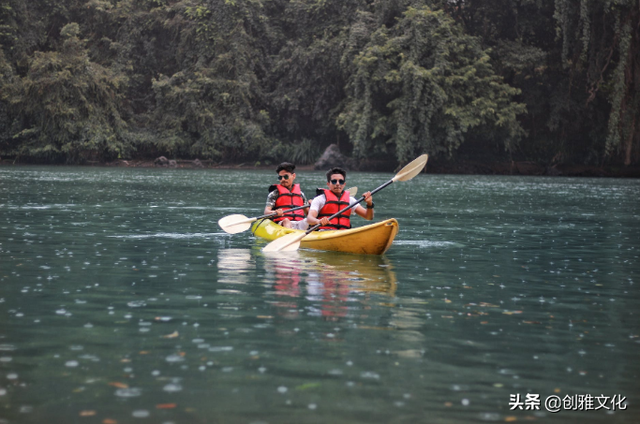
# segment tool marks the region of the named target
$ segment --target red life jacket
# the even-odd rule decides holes
[[[277,188],[279,194],[276,200],[274,210],[279,208],[288,209],[304,205],[304,201],[302,195],[299,184],[294,184],[292,192],[281,185],[270,186],[270,192]],[[287,218],[293,221],[299,221],[305,218],[305,214],[303,208],[295,211],[289,212],[280,217],[275,217],[271,219],[275,222],[279,222]]]
[[[350,193],[347,191],[343,191],[340,198],[339,198],[331,191],[327,189],[321,189],[324,193],[326,200],[325,204],[318,214],[317,218],[328,217],[333,215],[341,210],[350,204],[349,201]],[[325,229],[334,230],[347,229],[351,228],[350,221],[350,216],[353,209],[349,208],[341,214],[330,220],[330,224],[326,226],[320,226],[319,229]]]

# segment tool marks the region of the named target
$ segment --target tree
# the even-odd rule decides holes
[[[62,28],[61,35],[63,42],[60,51],[36,52],[29,61],[27,74],[13,85],[10,100],[20,131],[13,135],[13,143],[7,153],[26,159],[38,161],[76,163],[88,160],[108,160],[128,153],[130,146],[127,140],[126,124],[122,121],[118,110],[122,89],[127,79],[89,60],[84,41],[78,38],[79,28],[78,23],[69,23]]]
[[[453,158],[482,151],[504,160],[505,151],[516,160],[535,160],[548,165],[564,162],[596,164],[632,164],[640,162],[640,3],[634,0],[73,0],[4,0],[0,13],[0,154],[42,161],[106,160],[130,154],[140,158],[161,155],[210,158],[221,161],[274,160],[289,158],[311,163],[321,148],[338,140],[342,150],[359,158],[406,161],[423,152]]]
[[[640,5],[637,1],[615,0],[598,1],[570,0],[541,1],[535,0],[497,0],[490,2],[479,0],[458,0],[447,4],[446,8],[471,34],[481,37],[484,44],[492,48],[492,60],[496,68],[510,84],[522,90],[521,100],[527,105],[528,113],[521,118],[522,125],[528,132],[528,136],[520,151],[525,157],[552,164],[562,162],[602,164],[606,161],[630,164],[640,159],[640,142],[637,122],[639,97],[640,53]]]
[[[602,90],[611,105],[608,122],[607,136],[604,145],[604,158],[621,156],[625,166],[640,160],[640,80],[640,2],[632,0],[609,0],[600,2],[557,0],[555,17],[558,23],[558,33],[563,37],[562,52],[563,65],[572,71],[585,74],[587,89],[589,96],[586,103],[591,104]]]
[[[524,134],[515,117],[525,111],[523,105],[511,101],[520,91],[507,85],[493,72],[487,52],[481,50],[479,39],[466,35],[446,13],[424,6],[417,8],[409,7],[391,27],[379,26],[371,14],[361,13],[361,20],[352,27],[353,47],[343,61],[349,67],[348,98],[344,109],[337,120],[349,135],[354,145],[354,154],[362,159],[372,152],[384,153],[393,152],[400,163],[404,163],[423,152],[451,155],[464,141],[470,128],[483,129],[487,137],[500,133],[507,150]],[[363,43],[363,47],[357,48],[358,43]]]
[[[319,1],[286,1],[278,10],[272,10],[271,19],[281,36],[277,40],[277,56],[274,61],[269,78],[269,93],[270,115],[273,120],[277,137],[288,142],[298,142],[303,139],[312,140],[318,145],[324,146],[340,140],[341,133],[336,126],[335,121],[339,112],[339,106],[345,96],[344,90],[346,79],[340,62],[348,39],[350,26],[355,19],[359,10],[368,8],[368,2],[361,0],[333,0]]]
[[[180,70],[170,75],[159,75],[152,80],[155,105],[150,115],[158,128],[158,150],[176,154],[185,154],[225,160],[233,160],[256,156],[271,143],[267,130],[269,121],[262,81],[269,65],[268,42],[270,36],[261,1],[241,0],[208,0],[178,3],[170,11],[180,18],[179,40],[175,58]]]

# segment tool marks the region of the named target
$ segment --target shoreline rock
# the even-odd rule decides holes
[[[328,170],[334,167],[338,167],[342,168],[346,171],[357,171],[359,167],[357,165],[356,161],[342,154],[337,144],[330,144],[325,150],[319,159],[315,162],[314,167],[315,170]]]

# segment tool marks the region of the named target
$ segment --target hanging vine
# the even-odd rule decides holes
[[[636,160],[640,154],[640,135],[636,127],[636,118],[640,112],[639,106],[640,98],[638,83],[640,79],[640,70],[638,64],[640,60],[640,3],[636,0],[609,0],[602,2],[587,0],[580,0],[578,5],[576,0],[555,0],[555,14],[557,35],[563,39],[561,58],[565,67],[569,67],[572,73],[579,72],[581,68],[587,68],[586,80],[588,97],[585,104],[589,105],[600,95],[605,96],[610,107],[607,131],[602,147],[604,161],[613,159],[619,154],[623,154],[623,162],[628,165]],[[593,26],[591,20],[591,16],[600,16],[604,25]],[[574,64],[571,56],[579,58]]]

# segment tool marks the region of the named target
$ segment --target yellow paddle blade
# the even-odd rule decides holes
[[[281,252],[294,251],[298,250],[300,245],[300,241],[308,234],[305,233],[292,233],[286,235],[271,242],[265,246],[262,250],[264,252]]]
[[[398,172],[392,180],[394,181],[407,181],[413,178],[421,172],[426,165],[428,158],[428,154],[423,154],[408,164]]]
[[[356,197],[358,191],[358,187],[352,187],[348,189],[345,191],[349,191],[351,197]]]
[[[242,232],[248,230],[250,227],[252,222],[256,220],[256,218],[247,218],[246,216],[239,214],[234,214],[222,218],[218,221],[218,225],[226,232],[230,234],[234,234]]]

